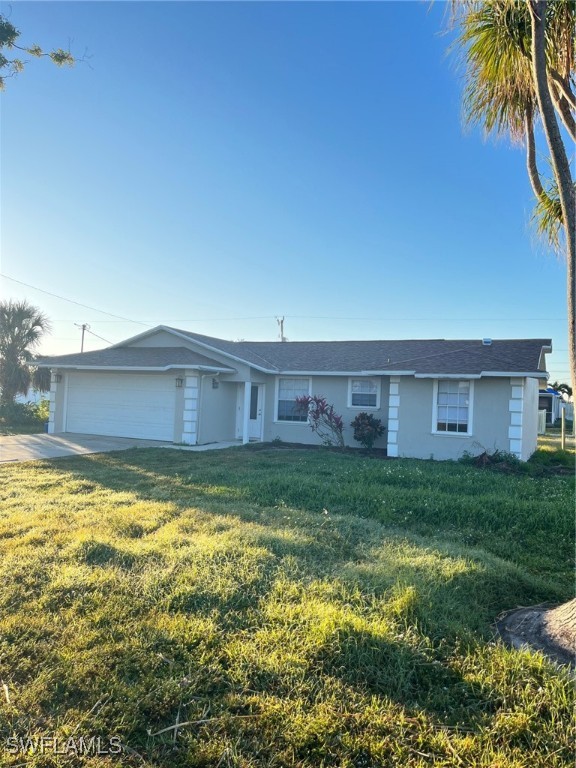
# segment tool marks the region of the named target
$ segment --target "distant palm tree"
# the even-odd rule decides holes
[[[4,404],[13,402],[16,394],[26,394],[32,381],[32,371],[31,367],[34,357],[34,351],[40,341],[42,336],[50,330],[50,324],[47,317],[38,309],[26,301],[17,301],[9,300],[0,302],[0,402]]]
[[[573,391],[571,386],[565,383],[561,383],[556,381],[549,385],[555,390],[559,392],[568,396],[568,398],[572,397]]]
[[[569,360],[572,388],[576,385],[576,216],[574,180],[560,126],[561,122],[568,137],[576,142],[575,50],[576,0],[453,0],[454,15],[459,29],[458,45],[466,66],[465,111],[468,122],[482,124],[487,132],[507,136],[525,146],[527,171],[536,199],[535,217],[538,230],[554,248],[564,247],[566,252]],[[537,163],[536,127],[539,120],[542,125],[552,177],[546,181]]]

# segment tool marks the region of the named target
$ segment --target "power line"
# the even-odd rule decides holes
[[[105,311],[62,296],[37,287],[20,280],[14,278],[3,273],[0,273],[0,277],[4,278],[42,293],[78,306],[107,315],[121,321],[142,325],[150,328],[149,324],[139,321],[134,320]]]
[[[284,315],[285,319],[291,319],[345,321],[397,322],[428,322],[432,320],[442,322],[566,322],[566,318],[534,318],[500,317],[492,318],[483,316],[475,318],[447,317],[443,318],[435,316],[421,317],[359,317],[288,315]],[[239,317],[226,317],[182,318],[170,320],[173,323],[212,322],[225,322],[255,320],[266,320],[275,319],[275,315],[265,316]],[[141,320],[135,322],[157,324],[167,324],[166,318]],[[120,322],[116,320],[98,320],[98,322],[107,323]]]
[[[97,338],[105,342],[106,343],[111,344],[114,342],[109,341],[90,330],[90,328],[86,328],[86,331]]]
[[[561,317],[520,318],[516,317],[482,317],[476,318],[448,317],[444,318],[436,317],[413,317],[409,318],[396,316],[390,317],[334,316],[289,315],[284,318],[310,320],[389,322],[428,322],[432,320],[442,322],[565,322],[567,318]],[[151,327],[155,324],[166,324],[166,320],[135,320],[109,312],[45,290],[0,272],[3,278],[58,299],[114,318],[114,320],[97,320],[101,323],[126,322]],[[222,322],[276,319],[273,315],[265,316],[231,317],[221,318],[193,318],[173,320],[171,322],[185,323],[190,322]],[[102,337],[97,337],[104,341]]]

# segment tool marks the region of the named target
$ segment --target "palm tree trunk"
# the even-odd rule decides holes
[[[549,72],[549,76],[558,88],[560,93],[562,94],[567,102],[570,109],[576,109],[576,99],[571,89],[568,81],[563,78],[552,68]]]
[[[551,93],[555,107],[565,127],[573,141],[576,142],[576,122],[571,112],[570,106],[567,100],[560,91],[553,86],[551,89]]]
[[[547,0],[528,0],[532,24],[532,67],[537,98],[547,142],[550,153],[552,166],[558,187],[566,239],[567,259],[568,346],[571,380],[573,391],[576,385],[576,218],[574,187],[569,162],[556,117],[554,105],[548,85],[546,55],[546,20]]]
[[[534,133],[534,121],[532,107],[527,109],[524,119],[525,129],[526,152],[527,152],[526,158],[528,175],[535,197],[539,200],[546,194],[542,184],[537,165],[535,140]]]

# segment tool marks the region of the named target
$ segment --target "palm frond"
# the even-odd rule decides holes
[[[524,116],[528,108],[533,108],[535,99],[530,60],[530,17],[524,2],[501,1],[477,4],[462,16],[460,23],[461,32],[457,40],[466,66],[466,83],[464,97],[465,118],[468,123],[483,125],[486,133],[499,135],[508,134],[515,140],[521,140],[524,132]]]
[[[558,187],[555,181],[550,181],[546,190],[539,197],[535,206],[532,217],[532,221],[539,236],[547,242],[552,248],[558,252],[563,249],[564,225],[563,217]],[[576,194],[576,183],[574,187]]]

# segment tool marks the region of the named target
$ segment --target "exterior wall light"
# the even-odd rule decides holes
[[[60,383],[62,380],[62,375],[58,373],[55,373],[53,377],[53,381],[56,383]]]
[[[212,378],[212,387],[213,389],[217,389],[219,386],[219,381],[216,377]]]
[[[177,377],[175,380],[175,384],[176,388],[182,388],[183,384],[184,381],[182,377]]]

